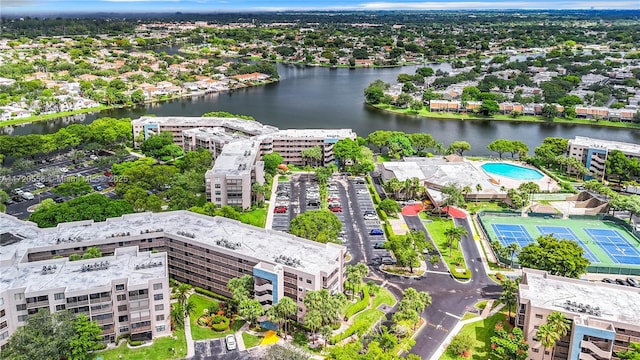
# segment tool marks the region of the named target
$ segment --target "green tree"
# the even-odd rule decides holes
[[[41,227],[52,227],[62,222],[67,222],[85,220],[104,221],[108,218],[121,216],[133,212],[133,208],[124,200],[113,200],[101,194],[88,194],[66,202],[36,209],[36,211],[30,215],[29,219],[37,224]]]
[[[342,167],[347,162],[353,162],[361,156],[361,150],[359,144],[354,140],[347,138],[338,141],[334,146],[333,152],[335,157],[338,158]]]
[[[548,119],[552,119],[558,116],[558,110],[556,106],[551,104],[545,104],[542,109],[542,116]]]
[[[509,140],[505,139],[497,139],[490,143],[487,147],[488,150],[494,152],[498,153],[500,159],[502,158],[502,154],[506,152],[513,152],[514,150],[513,142]]]
[[[511,307],[515,304],[517,300],[518,284],[515,280],[509,279],[505,279],[502,284],[502,289],[500,297],[500,301],[507,305],[508,311],[509,321],[511,321]]]
[[[494,100],[488,99],[483,101],[480,107],[480,111],[482,114],[486,116],[490,116],[500,111],[500,109],[499,104]]]
[[[311,311],[315,311],[319,313],[322,320],[320,326],[325,325],[333,325],[339,318],[340,314],[340,310],[346,302],[346,298],[343,293],[338,293],[331,295],[327,289],[322,289],[315,291],[307,291],[303,301],[307,310],[307,314]]]
[[[275,152],[272,153],[263,155],[262,159],[264,163],[264,167],[265,171],[266,172],[272,175],[276,175],[278,165],[282,164],[282,163],[284,159],[279,153]]]
[[[504,360],[525,360],[528,356],[529,345],[526,343],[523,332],[520,328],[515,327],[510,334],[503,328],[501,326],[495,330],[495,336],[491,337],[492,349],[492,353],[496,358]]]
[[[454,141],[454,142],[450,144],[449,149],[453,152],[457,153],[460,156],[462,156],[464,151],[467,151],[471,149],[471,145],[466,141]]]
[[[286,339],[289,320],[289,318],[296,314],[298,309],[297,304],[289,297],[286,296],[279,300],[277,304],[276,303],[277,310],[284,321],[284,324],[283,328],[285,337]]]
[[[160,132],[162,133],[149,136],[145,141],[140,144],[140,149],[144,154],[148,156],[157,157],[162,156],[164,147],[169,145],[173,145],[173,137],[172,133],[168,132]]]
[[[372,83],[364,90],[364,94],[366,102],[370,104],[376,104],[380,103],[384,95],[384,91],[385,85],[381,80],[377,80]]]
[[[393,135],[389,137],[388,141],[389,155],[394,158],[398,159],[402,157],[414,155],[414,150],[411,142],[409,138],[404,134],[399,133]]]
[[[460,333],[453,337],[447,349],[447,351],[451,354],[455,356],[462,356],[471,350],[475,345],[475,340],[468,334]]]
[[[570,322],[564,315],[564,314],[558,311],[552,311],[547,317],[545,325],[549,327],[553,332],[557,341],[561,339],[567,335],[570,329]],[[552,354],[551,358],[553,358],[553,349],[552,350]],[[554,341],[552,345],[555,345],[555,341]],[[549,347],[553,348],[553,346]],[[547,348],[547,346],[544,347]]]
[[[574,241],[568,240],[559,240],[550,235],[538,237],[535,242],[524,246],[518,255],[518,262],[523,267],[545,270],[554,275],[577,278],[582,274],[586,273],[586,269],[589,264],[589,260],[584,257],[584,249]]]
[[[379,209],[383,211],[387,214],[391,216],[393,216],[397,214],[401,209],[400,205],[395,201],[389,198],[385,198],[387,199],[382,200],[378,206]]]
[[[320,328],[320,333],[324,340],[324,347],[326,348],[329,339],[330,339],[333,332],[333,331],[332,327],[328,325],[325,325]]]
[[[305,165],[318,166],[323,157],[323,155],[322,150],[320,146],[313,146],[315,147],[305,149],[301,151],[301,155],[304,160],[305,158]]]
[[[254,281],[252,276],[247,274],[242,276],[242,277],[230,279],[227,284],[227,288],[232,295],[232,299],[235,304],[238,305],[245,300],[249,300],[254,288]]]
[[[90,352],[96,349],[101,340],[102,329],[97,322],[90,320],[88,316],[80,313],[73,323],[74,331],[74,335],[69,340],[70,353],[69,360],[85,360],[90,358]]]
[[[239,315],[249,322],[251,325],[255,325],[258,318],[264,314],[264,310],[262,306],[258,300],[252,299],[246,299],[239,303],[238,311]]]
[[[309,310],[305,315],[304,319],[304,323],[308,329],[309,328],[313,333],[313,337],[314,341],[315,344],[315,335],[318,329],[322,328],[322,322],[323,324],[321,313],[317,310]]]
[[[430,134],[426,133],[415,133],[407,135],[416,153],[420,154],[426,151],[427,149],[435,147],[436,142],[434,138]]]
[[[462,188],[456,183],[454,183],[441,187],[440,191],[445,195],[446,195],[445,199],[441,202],[440,206],[444,207],[445,206],[460,206],[464,204],[464,197],[462,192]]]
[[[142,90],[141,89],[137,89],[131,93],[131,101],[136,104],[140,104],[144,103],[145,99],[146,99],[144,94]]]
[[[460,240],[461,241],[462,237],[467,235],[467,231],[463,227],[459,226],[454,226],[449,228],[445,229],[444,234],[447,238],[447,246],[449,247],[450,251],[449,257],[451,257],[452,247],[454,243],[457,244],[458,249]]]
[[[342,228],[342,224],[337,216],[329,210],[315,210],[313,211],[309,211],[296,215],[290,224],[290,233],[294,235],[322,243],[333,242],[337,242],[338,235]]]
[[[618,183],[629,179],[629,160],[626,155],[622,152],[618,150],[611,150],[607,155],[605,171],[608,179],[617,179]]]
[[[640,360],[640,343],[632,342],[629,345],[629,346],[628,350],[624,351],[617,352],[615,353],[620,359],[627,360]]]
[[[102,253],[100,249],[97,247],[89,247],[84,253],[82,257],[82,259],[89,259],[102,257]]]

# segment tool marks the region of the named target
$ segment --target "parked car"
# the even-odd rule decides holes
[[[359,189],[357,192],[357,194],[367,194],[370,192],[366,189]]]
[[[10,205],[15,204],[15,201],[12,199],[10,198],[5,201],[5,205]]]
[[[630,286],[636,287],[640,287],[640,284],[636,279],[629,277],[625,279]]]
[[[63,173],[67,173],[69,171],[66,167],[62,167],[58,170]]]
[[[54,202],[59,203],[60,203],[64,202],[64,198],[59,196],[57,196],[53,198]]]
[[[100,185],[96,185],[95,187],[94,185],[94,189],[97,191],[101,191],[104,190],[104,187]]]
[[[90,155],[90,159],[93,160],[98,160],[98,156],[96,155],[92,155],[94,154]]]
[[[225,337],[226,345],[226,346],[229,351],[235,350],[237,347],[235,336],[231,334],[230,334]]]
[[[367,210],[368,211],[364,211],[364,215],[376,215],[375,211]]]
[[[381,258],[381,263],[384,265],[392,265],[396,264],[396,261],[391,257],[389,256],[385,256]]]
[[[36,182],[34,185],[36,188],[41,189],[45,187],[45,185],[44,184],[40,182]]]
[[[319,206],[320,204],[320,202],[316,200],[309,200],[307,203],[308,206]]]
[[[384,249],[384,242],[379,242],[374,244],[374,249]]]
[[[21,188],[17,188],[13,190],[13,193],[16,195],[22,195],[23,192],[24,194],[24,192]]]
[[[620,285],[626,286],[630,286],[629,285],[625,280],[621,279],[617,278],[619,279],[615,279],[615,282]]]
[[[612,284],[616,282],[612,279],[608,278],[604,278],[603,277],[602,282],[607,283],[609,283]]]
[[[332,201],[328,203],[328,207],[330,208],[335,207],[341,207],[341,206],[340,202],[336,201]]]
[[[274,213],[285,213],[287,212],[287,208],[283,206],[278,206],[280,207],[275,207],[274,209]]]
[[[365,214],[364,217],[365,220],[376,220],[378,219],[376,215],[370,214]]]
[[[384,234],[383,230],[379,229],[373,229],[371,230],[370,231],[370,235],[384,235]]]
[[[335,186],[329,186],[328,189],[330,191],[338,191],[338,188]]]
[[[28,192],[24,192],[20,195],[26,200],[33,200],[35,196],[32,193]]]
[[[332,212],[342,212],[342,208],[338,206],[333,206],[335,207],[331,207],[328,209]]]

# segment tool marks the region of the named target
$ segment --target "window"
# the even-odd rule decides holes
[[[54,294],[54,299],[57,300],[64,300],[65,298],[65,297],[64,293],[58,293]]]
[[[20,304],[16,305],[17,312],[18,311],[22,311],[26,310],[26,304]]]
[[[0,330],[6,328],[8,326],[6,321],[4,321],[0,323]]]
[[[18,317],[18,321],[21,322],[23,322],[27,321],[28,317],[28,315],[19,315]]]
[[[221,198],[220,197],[216,197],[216,202],[221,202]]]
[[[118,307],[118,311],[120,312],[127,311],[127,305],[119,305]]]
[[[309,279],[306,280],[307,284],[311,284],[313,282]]]
[[[0,335],[0,341],[7,339],[9,336],[8,331],[5,332],[1,334]]]
[[[126,294],[121,294],[117,295],[117,301],[125,301],[126,299]]]
[[[125,288],[124,284],[120,284],[116,285],[116,291],[123,291]]]
[[[218,189],[222,188],[221,187],[221,185],[219,184],[215,184],[215,188]]]
[[[127,322],[128,320],[128,315],[122,315],[124,316],[119,316],[118,319],[119,322]]]
[[[153,284],[153,290],[158,290],[162,289],[162,283],[155,283],[157,284]]]
[[[164,315],[156,315],[156,321],[163,321],[164,319]]]
[[[154,299],[155,301],[162,300],[163,298],[163,294],[154,294]]]
[[[156,329],[157,332],[164,332],[165,330],[165,326],[163,325],[159,326],[157,326]]]
[[[543,317],[543,315],[541,314],[535,314],[535,318],[540,319],[544,318]]]
[[[539,351],[539,349],[534,348],[532,349],[531,349],[534,353],[538,353]]]
[[[163,311],[164,309],[164,304],[157,304],[159,305],[155,305],[155,311]]]
[[[123,326],[125,327],[122,327],[119,329],[120,333],[125,333],[129,332],[129,330],[128,326]]]
[[[56,305],[56,311],[62,311],[66,309],[66,305],[64,304],[59,304],[61,305]]]
[[[3,297],[2,299],[0,296],[0,305],[3,305],[4,303]]]
[[[22,293],[16,293],[18,294],[14,294],[14,300],[19,301],[23,301],[24,299],[24,294]]]
[[[0,310],[0,318],[5,316],[6,314],[5,310],[3,309],[4,310]]]

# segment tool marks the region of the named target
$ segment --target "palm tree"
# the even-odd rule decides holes
[[[510,243],[505,249],[508,253],[510,256],[511,268],[513,268],[513,257],[519,252],[520,248],[520,247],[517,243],[513,242],[515,243]]]
[[[516,297],[516,293],[518,290],[518,285],[515,280],[507,279],[502,283],[503,289],[500,296],[499,300],[507,305],[508,309],[509,320],[511,323],[511,309],[512,305],[516,302],[517,298]]]
[[[278,330],[280,330],[281,326],[282,315],[278,308],[278,303],[269,308],[266,312],[266,316],[268,319],[270,321],[278,324]]]
[[[461,240],[462,236],[466,236],[467,234],[466,230],[462,227],[457,227],[455,226],[451,228],[447,228],[444,232],[445,236],[447,236],[447,246],[449,247],[450,251],[449,257],[451,257],[452,247],[454,242],[456,243],[458,248],[459,248],[459,241]]]
[[[180,284],[176,290],[178,303],[184,308],[188,298],[188,294],[192,287],[188,284]]]
[[[556,343],[560,338],[557,332],[556,333],[549,324],[540,325],[536,333],[536,337],[543,346],[545,351],[543,354],[543,360],[547,349],[553,349]]]
[[[184,309],[178,301],[177,303],[173,304],[173,305],[170,312],[170,316],[172,329],[181,329],[184,325]]]
[[[288,318],[293,315],[297,313],[298,308],[296,303],[289,297],[286,296],[279,300],[277,304],[276,304],[281,316],[284,321],[284,337],[286,340],[287,334]]]
[[[320,328],[320,332],[323,337],[324,341],[324,347],[328,346],[327,345],[327,343],[333,333],[333,329],[329,325],[325,325]]]
[[[479,183],[475,185],[477,186],[475,187],[478,194],[476,194],[476,206],[478,202],[478,196],[479,194],[482,190],[483,189],[481,184]]]
[[[389,193],[393,194],[394,199],[398,199],[398,194],[402,187],[402,184],[397,178],[393,178],[384,183],[384,189]]]
[[[313,332],[314,342],[315,344],[315,336],[316,332],[322,325],[322,317],[319,311],[313,310],[306,313],[304,320],[305,325]]]
[[[465,201],[467,200],[467,196],[472,190],[470,186],[469,185],[465,185],[462,189],[461,191],[464,197]]]
[[[552,311],[547,317],[546,324],[551,327],[551,328],[557,335],[557,340],[559,340],[566,336],[570,328],[570,321],[560,312],[556,311]],[[554,354],[552,348],[552,359]]]

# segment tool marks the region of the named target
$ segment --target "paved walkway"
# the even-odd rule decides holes
[[[195,355],[195,347],[191,332],[190,318],[191,317],[187,316],[184,321],[184,325],[185,337],[187,346],[187,350],[186,359],[192,359]]]
[[[267,217],[265,225],[265,229],[272,229],[274,213],[273,213],[275,205],[276,193],[276,191],[278,183],[278,175],[276,174],[273,179],[272,184],[270,200],[266,201],[269,205],[267,211]]]

